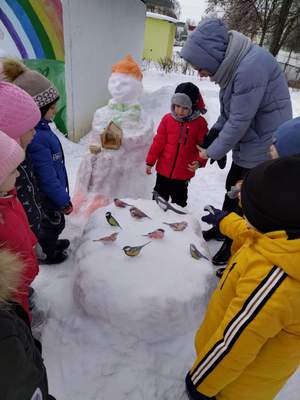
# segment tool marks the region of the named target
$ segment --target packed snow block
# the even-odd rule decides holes
[[[109,325],[122,335],[132,335],[147,343],[152,343],[177,337],[194,332],[199,323],[199,313],[207,295],[213,274],[211,263],[206,258],[210,259],[207,246],[203,239],[199,222],[191,215],[179,215],[171,211],[165,213],[154,201],[125,199],[126,202],[137,207],[151,218],[135,219],[130,212],[130,206],[118,209],[113,203],[96,211],[88,221],[76,253],[75,261],[76,265],[74,291],[75,301],[81,306],[85,313],[94,319]],[[140,246],[150,241],[148,245],[142,248],[138,256],[128,257],[122,249],[126,246]],[[152,239],[145,235],[159,228],[164,229],[166,233],[162,239]],[[188,225],[183,231],[174,231],[167,223],[182,222],[187,221]],[[204,257],[197,260],[190,255],[190,243],[195,244]],[[122,227],[112,227],[107,221],[106,214],[108,210]],[[117,239],[107,244],[95,240],[111,235],[118,231]]]
[[[147,177],[145,173],[145,159],[153,137],[153,122],[142,113],[139,124],[131,125],[131,121],[123,122],[122,129],[123,133],[122,144],[118,150],[103,149],[100,153],[96,154],[86,153],[82,159],[78,172],[76,182],[75,193],[79,192],[83,194],[92,193],[99,193],[107,197],[144,197],[146,196],[151,197],[152,189],[154,183],[152,177]],[[104,107],[99,112],[101,116],[94,128],[81,143],[87,146],[100,146],[100,137],[99,133],[107,127],[107,120],[110,120],[111,112]]]

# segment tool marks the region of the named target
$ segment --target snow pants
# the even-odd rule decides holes
[[[159,195],[167,201],[171,198],[172,203],[178,204],[179,206],[184,207],[187,205],[188,189],[189,180],[181,180],[171,179],[157,173],[156,183],[154,189]]]

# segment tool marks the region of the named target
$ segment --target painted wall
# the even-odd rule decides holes
[[[78,140],[90,130],[93,116],[96,109],[107,104],[110,96],[107,87],[107,82],[111,72],[111,66],[130,52],[137,61],[141,61],[144,41],[144,30],[146,11],[145,4],[140,0],[63,0],[64,18],[65,54],[66,70],[66,80],[68,96],[68,121],[69,133],[74,140]]]
[[[63,22],[63,14],[62,5],[60,0],[0,0],[0,49],[3,49],[5,54],[11,56],[23,59],[24,63],[29,67],[40,72],[54,82],[60,93],[60,99],[58,103],[58,113],[55,121],[62,132],[66,133],[66,101],[64,71],[64,45]]]
[[[147,17],[146,21],[145,30],[145,39],[143,57],[148,60],[157,61],[161,58],[169,57],[170,58],[172,57],[172,53],[176,30],[176,26],[174,23],[160,19],[150,18],[152,17]]]

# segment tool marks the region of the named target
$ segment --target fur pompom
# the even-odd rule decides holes
[[[7,58],[2,60],[3,68],[3,72],[5,77],[7,81],[12,82],[14,82],[16,78],[27,70],[27,67],[20,61],[19,60],[10,58]]]

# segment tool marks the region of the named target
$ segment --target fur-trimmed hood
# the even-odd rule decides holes
[[[17,256],[13,253],[3,248],[0,248],[0,309],[4,307],[6,303],[10,301],[15,297],[16,291],[20,283],[21,279],[21,275],[23,267],[22,263]]]

